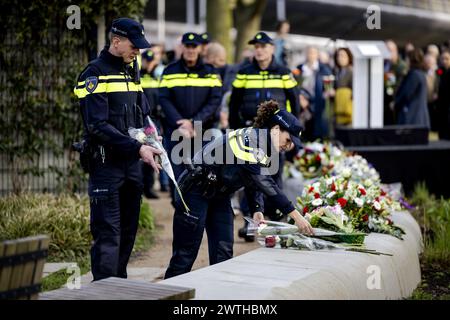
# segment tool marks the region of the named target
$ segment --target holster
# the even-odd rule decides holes
[[[204,197],[208,198],[212,198],[216,194],[217,186],[217,177],[214,172],[207,167],[198,166],[194,167],[192,164],[188,165],[188,169],[187,173],[183,175],[180,179],[179,184],[180,188],[183,193],[187,192],[195,188],[201,192]]]

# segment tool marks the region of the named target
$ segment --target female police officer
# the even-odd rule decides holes
[[[233,254],[233,214],[230,197],[237,190],[244,186],[247,198],[255,220],[260,221],[264,219],[263,194],[284,214],[289,214],[294,220],[301,232],[311,235],[313,231],[310,225],[295,208],[282,192],[271,176],[274,170],[283,170],[277,166],[280,152],[300,147],[300,138],[301,126],[296,117],[284,110],[280,110],[277,102],[272,100],[263,103],[259,106],[254,126],[233,131],[213,140],[194,156],[193,165],[182,173],[178,181],[190,211],[186,212],[180,198],[175,199],[176,208],[173,223],[173,254],[164,278],[176,276],[190,271],[197,256],[205,227],[207,233],[210,264],[218,263],[231,258]]]

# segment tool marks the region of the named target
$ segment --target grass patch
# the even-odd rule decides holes
[[[413,213],[421,228],[424,244],[424,249],[420,258],[421,260],[422,282],[410,298],[425,300],[429,299],[450,300],[450,199],[436,198],[434,195],[430,194],[424,184],[418,184],[415,189],[411,201],[417,208]]]
[[[90,231],[90,218],[89,197],[85,195],[24,194],[19,196],[14,195],[0,198],[0,241],[44,234],[50,236],[49,253],[46,262],[74,262],[80,267],[81,275],[90,271],[90,250],[92,238]],[[147,250],[152,245],[154,225],[152,212],[148,202],[142,202],[137,236],[132,256],[138,255],[140,251]],[[42,279],[42,291],[57,289],[66,283],[68,278],[72,275],[65,270],[61,270]]]

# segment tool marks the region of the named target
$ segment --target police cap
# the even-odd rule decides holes
[[[254,44],[258,43],[269,44],[274,44],[273,39],[268,36],[265,32],[258,32],[254,37],[254,38],[249,41],[248,44]]]
[[[274,114],[271,119],[272,126],[278,124],[282,130],[289,132],[292,141],[297,149],[297,150],[301,148],[302,144],[300,138],[303,128],[298,119],[288,111],[279,109]]]
[[[182,41],[181,39],[182,44],[186,45],[190,44],[195,45],[200,45],[201,43],[200,37],[197,33],[191,32],[187,32],[189,33],[185,33],[182,37]]]
[[[136,48],[142,49],[150,47],[150,43],[145,39],[145,34],[143,26],[138,22],[132,19],[128,18],[119,18],[112,21],[111,32],[114,34],[128,38]]]

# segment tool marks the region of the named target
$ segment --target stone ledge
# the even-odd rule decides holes
[[[408,212],[393,212],[393,220],[405,230],[406,234],[403,241],[388,235],[371,233],[366,239],[366,247],[394,255],[392,256],[381,256],[345,251],[307,251],[261,248],[252,251],[224,262],[169,279],[161,281],[161,283],[196,288],[196,299],[238,300],[243,299],[255,300],[274,299],[400,299],[409,297],[421,280],[420,272],[419,255],[422,249],[422,240],[419,225]],[[380,288],[369,290],[367,284],[368,278],[373,274],[368,271],[369,266],[378,266],[380,271]]]

